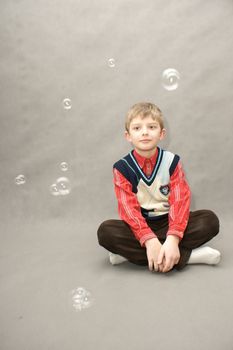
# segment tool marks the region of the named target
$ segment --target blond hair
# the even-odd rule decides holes
[[[152,103],[146,102],[139,102],[141,103],[134,104],[129,110],[126,116],[125,124],[125,128],[128,133],[129,131],[130,123],[135,117],[140,116],[143,118],[149,116],[150,116],[159,123],[159,124],[162,130],[164,128],[164,124],[163,117],[162,113],[158,106]]]

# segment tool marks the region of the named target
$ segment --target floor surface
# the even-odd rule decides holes
[[[65,350],[82,349],[88,350],[97,349],[105,350],[130,349],[153,349],[166,350],[171,349],[188,350],[233,350],[232,324],[233,320],[232,308],[233,304],[232,293],[233,288],[232,273],[232,252],[231,235],[233,227],[232,222],[226,218],[221,218],[221,233],[209,245],[222,251],[222,260],[218,266],[196,265],[186,266],[184,270],[179,272],[175,271],[165,274],[152,273],[145,267],[137,266],[127,262],[114,267],[109,263],[107,251],[97,245],[96,234],[97,222],[81,224],[73,219],[21,224],[13,221],[5,226],[5,232],[1,229],[1,253],[0,258],[1,280],[0,314],[1,320],[1,350],[49,349]],[[72,304],[72,290],[82,286],[92,294],[93,302],[90,307],[76,311]]]

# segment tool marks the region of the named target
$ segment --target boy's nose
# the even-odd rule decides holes
[[[148,131],[146,127],[145,126],[142,130],[142,134],[144,135],[148,133]]]

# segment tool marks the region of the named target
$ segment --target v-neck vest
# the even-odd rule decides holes
[[[169,211],[169,205],[168,201],[170,190],[170,178],[174,171],[180,158],[178,155],[157,147],[158,151],[157,161],[150,176],[147,176],[142,170],[134,156],[132,151],[113,165],[132,185],[132,190],[136,195],[141,208],[142,215],[145,217],[155,218],[159,216],[167,214]]]

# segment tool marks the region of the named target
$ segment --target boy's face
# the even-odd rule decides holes
[[[165,129],[161,129],[160,124],[150,116],[145,117],[143,118],[139,115],[132,119],[129,128],[129,132],[125,130],[125,135],[127,140],[132,143],[136,151],[140,154],[144,156],[148,155],[149,157],[156,149],[158,142],[163,139],[165,134]]]

